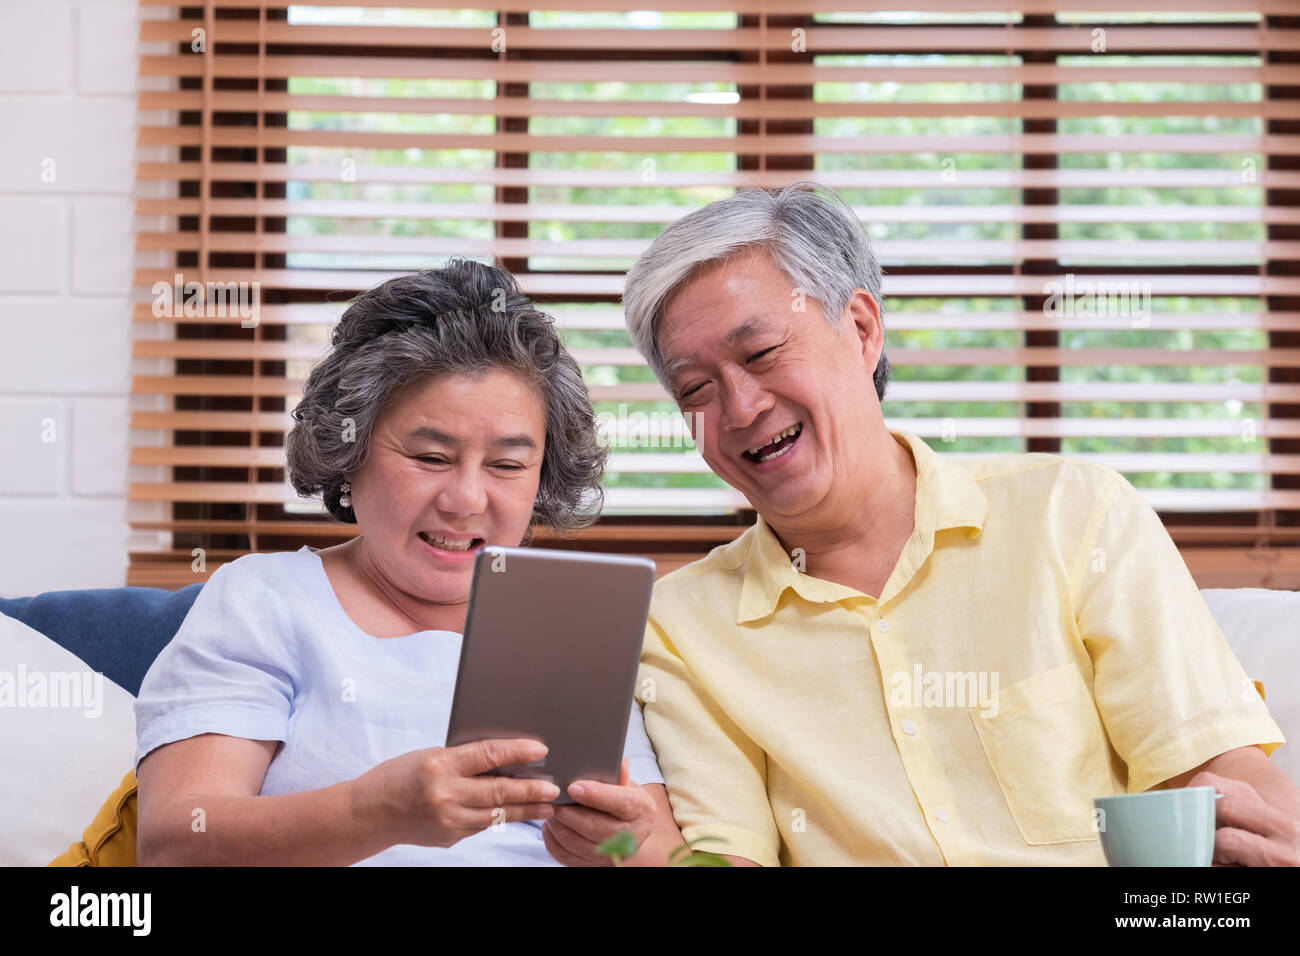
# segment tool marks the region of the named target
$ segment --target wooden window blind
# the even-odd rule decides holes
[[[133,535],[129,583],[178,587],[240,553],[334,543],[355,532],[294,495],[283,474],[282,441],[303,381],[349,297],[396,274],[465,255],[504,265],[559,323],[587,378],[598,413],[613,427],[606,517],[574,541],[545,544],[651,552],[666,571],[735,536],[753,518],[744,499],[710,473],[624,331],[618,301],[626,268],[668,222],[739,187],[816,179],[844,195],[870,230],[886,272],[883,315],[893,376],[884,405],[885,418],[954,456],[1035,450],[1093,458],[1124,472],[1158,509],[1201,585],[1300,586],[1300,19],[1293,0],[1147,0],[1147,12],[1115,11],[1115,0],[913,0],[914,13],[865,12],[843,0],[669,0],[650,12],[631,0],[570,0],[543,12],[516,0],[469,8],[460,0],[319,0],[307,6],[252,0],[142,0],[130,506]],[[240,289],[256,290],[256,316],[235,309]],[[186,309],[186,282],[213,293]]]

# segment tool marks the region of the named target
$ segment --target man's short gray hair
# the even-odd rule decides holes
[[[765,248],[792,282],[792,303],[796,289],[819,303],[827,320],[836,330],[854,289],[863,288],[872,295],[883,316],[882,271],[856,213],[835,192],[810,181],[800,181],[775,190],[749,186],[682,217],[662,231],[627,273],[623,297],[625,320],[634,343],[662,383],[663,361],[657,345],[657,328],[665,308],[676,292],[705,268],[760,247]],[[883,400],[891,369],[883,348],[873,378],[878,399]]]

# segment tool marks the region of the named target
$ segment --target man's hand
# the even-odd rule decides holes
[[[1156,789],[1211,786],[1224,797],[1216,801],[1216,836],[1213,860],[1215,865],[1300,866],[1300,788],[1270,760],[1260,747],[1252,745],[1225,752],[1197,767],[1164,782]]]
[[[610,857],[596,852],[596,847],[619,831],[629,831],[636,840],[637,854],[627,862],[633,865],[652,865],[664,863],[674,834],[677,846],[683,843],[672,817],[664,788],[656,785],[657,795],[629,780],[629,763],[623,759],[618,786],[590,780],[576,781],[568,789],[576,804],[554,806],[554,816],[543,824],[544,845],[556,860],[569,866],[610,866],[614,863]]]
[[[1210,772],[1201,772],[1192,777],[1188,786],[1211,786],[1224,797],[1216,801],[1217,808],[1215,846],[1213,861],[1215,865],[1273,866],[1300,866],[1300,820],[1265,802],[1253,786],[1241,780],[1226,778]]]

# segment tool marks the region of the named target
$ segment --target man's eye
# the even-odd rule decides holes
[[[423,456],[416,456],[416,460],[423,462],[434,464],[444,464],[448,463],[446,459],[440,456],[434,456],[427,455]]]
[[[505,462],[499,462],[496,466],[508,470],[523,470],[523,466],[517,463]]]
[[[774,350],[779,346],[773,346],[760,351],[750,356],[746,362],[761,358]]]
[[[689,388],[681,393],[681,398],[684,399],[697,392],[702,388],[703,388],[705,383],[700,383]]]

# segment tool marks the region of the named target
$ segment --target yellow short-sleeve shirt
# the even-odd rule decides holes
[[[1257,744],[1270,754],[1285,739],[1224,639],[1169,535],[1141,494],[1114,469],[1047,453],[956,460],[936,453],[914,433],[891,430],[918,466],[913,531],[879,596],[808,576],[762,519],[733,542],[660,580],[652,603],[639,680],[645,723],[665,776],[676,821],[697,848],[738,855],[763,864],[1104,865],[1094,825],[1093,797],[1151,788],[1230,749]]]

